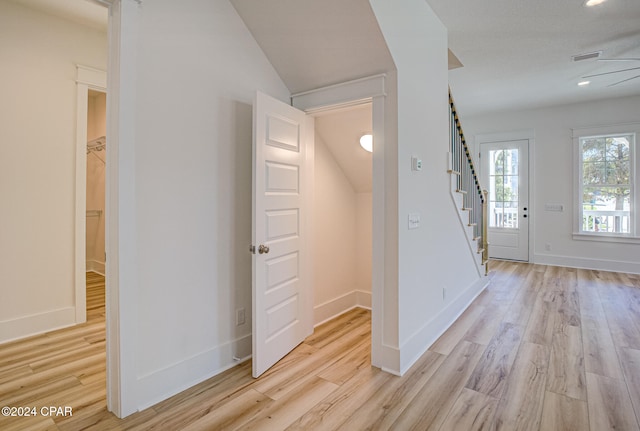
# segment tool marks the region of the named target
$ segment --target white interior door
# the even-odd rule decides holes
[[[490,257],[504,259],[529,261],[529,207],[528,184],[528,140],[484,143],[480,144],[482,183],[489,186],[488,231],[489,253]]]
[[[313,157],[313,119],[303,112],[259,92],[254,103],[253,180],[253,217],[252,248],[253,254],[252,313],[252,354],[253,376],[258,377],[299,344],[313,331],[313,310],[309,262],[310,257],[307,243],[311,188],[307,185],[311,178]]]

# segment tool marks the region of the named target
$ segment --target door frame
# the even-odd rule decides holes
[[[372,307],[371,348],[371,362],[373,366],[384,369],[388,369],[385,358],[389,356],[383,343],[383,332],[384,310],[383,306],[385,271],[385,167],[385,74],[380,74],[309,91],[293,94],[291,98],[291,105],[305,112],[309,115],[325,111],[368,103],[372,104],[372,131],[374,139],[372,174]]]
[[[483,164],[480,157],[481,145],[496,142],[528,140],[527,151],[528,185],[527,189],[528,197],[528,258],[527,262],[531,262],[534,255],[535,245],[535,218],[535,204],[534,199],[535,185],[533,179],[535,140],[535,134],[533,129],[527,129],[525,130],[480,134],[475,135],[474,149],[473,153],[480,163],[478,163],[481,179],[484,174],[483,170]],[[487,188],[488,184],[482,184],[483,188]]]
[[[138,408],[136,362],[136,321],[137,275],[135,189],[135,94],[137,62],[137,30],[142,0],[87,0],[101,4],[108,9],[108,44],[106,129],[109,140],[109,150],[106,155],[105,212],[106,287],[105,291],[106,319],[106,369],[107,409],[122,418],[136,412]]]

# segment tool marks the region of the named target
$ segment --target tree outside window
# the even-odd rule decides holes
[[[631,151],[632,135],[622,135],[620,136],[601,136],[580,138],[582,173],[582,232],[588,232],[629,233],[631,228],[631,218],[630,213],[631,201]]]

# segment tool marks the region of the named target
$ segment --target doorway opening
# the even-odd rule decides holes
[[[355,107],[369,103],[366,125],[353,134],[351,145],[342,145],[360,151],[358,141],[363,132],[369,132],[369,123],[374,140],[373,154],[366,164],[370,168],[371,190],[370,233],[372,246],[369,255],[371,262],[370,294],[365,291],[371,302],[371,366],[390,368],[380,361],[382,345],[380,329],[382,309],[380,299],[384,277],[384,229],[384,173],[382,168],[384,144],[384,95],[375,92],[383,86],[384,76],[366,78],[371,85],[362,92],[362,85],[355,85],[361,97],[350,95],[341,100],[331,100],[314,109],[313,103],[306,106],[306,113],[295,106],[300,99],[293,98],[294,108],[258,91],[254,108],[254,192],[252,246],[253,258],[253,330],[252,373],[256,378],[277,362],[312,333],[314,325],[335,316],[366,301],[357,299],[359,295],[354,276],[351,286],[324,301],[315,297],[313,268],[319,260],[314,255],[314,240],[318,217],[313,210],[315,189],[320,184],[332,183],[332,178],[317,178],[314,174],[313,148],[314,116],[339,109],[356,112]],[[342,203],[352,209],[353,216],[337,217],[337,225],[345,225],[345,219],[352,219],[349,236],[354,237],[351,258],[353,275],[355,271],[357,203]],[[336,239],[329,242],[329,256],[344,248],[349,248],[339,233]],[[314,104],[324,97],[326,89],[315,90]],[[333,197],[342,194],[339,187],[326,194]],[[337,273],[335,264],[319,271]],[[342,89],[353,89],[354,82],[342,84]],[[332,157],[328,157],[335,170],[341,171]],[[345,175],[342,171],[338,176],[346,183]],[[306,213],[305,217],[299,217],[301,209]],[[335,203],[319,206],[336,207]],[[308,280],[303,286],[298,280]],[[340,226],[336,231],[344,232]],[[344,284],[339,278],[337,284]]]
[[[370,102],[354,106],[329,110],[315,114],[314,174],[313,235],[313,281],[314,327],[354,308],[371,309],[372,261],[372,153],[365,150],[359,144],[360,136],[372,132],[372,105]]]
[[[93,90],[89,90],[87,104],[87,126],[86,191],[86,233],[85,240],[86,272],[93,272],[105,276],[106,253],[105,244],[105,195],[106,161],[107,142],[106,137],[106,93]]]

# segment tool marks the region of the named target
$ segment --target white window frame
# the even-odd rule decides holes
[[[629,243],[640,243],[640,208],[638,204],[640,197],[640,187],[635,187],[638,181],[637,168],[640,164],[640,152],[637,147],[640,136],[640,123],[630,123],[618,125],[572,129],[574,174],[574,192],[573,239],[578,240]],[[580,139],[590,137],[620,136],[623,135],[632,135],[630,146],[630,206],[631,228],[628,234],[602,232],[598,233],[582,231],[582,221],[583,207],[582,203],[583,177],[582,151]]]

